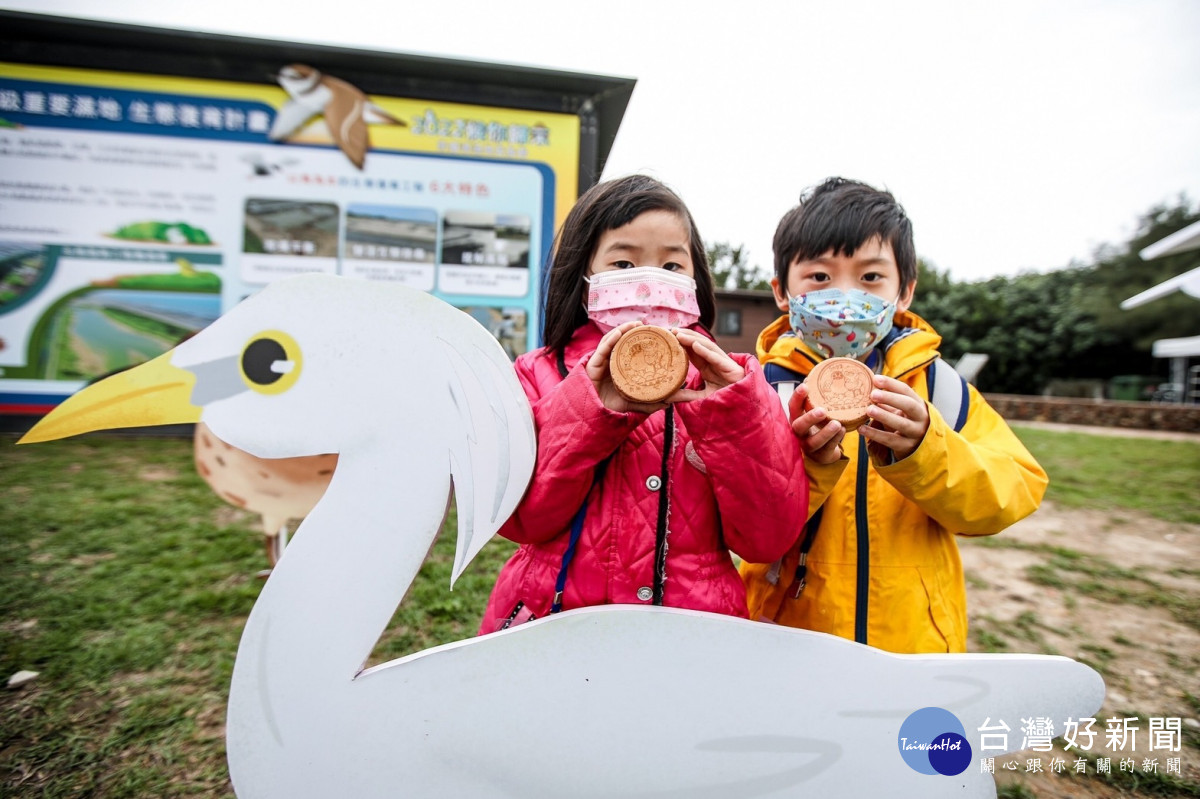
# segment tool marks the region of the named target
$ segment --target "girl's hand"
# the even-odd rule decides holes
[[[683,402],[701,399],[724,387],[741,380],[745,375],[745,371],[714,342],[702,335],[691,330],[679,328],[672,331],[687,354],[690,362],[697,368],[704,382],[700,389],[681,389],[669,398],[669,402]]]
[[[602,402],[608,409],[619,412],[628,412],[633,411],[649,414],[667,407],[667,402],[653,404],[633,403],[623,397],[616,389],[612,381],[609,366],[610,357],[614,347],[623,334],[643,324],[639,321],[628,321],[611,330],[602,337],[597,348],[588,361],[585,368]]]
[[[843,455],[841,445],[846,432],[841,423],[830,418],[824,408],[818,407],[804,411],[808,393],[807,386],[802,383],[797,385],[789,400],[788,413],[793,432],[799,437],[806,457],[819,464],[831,464],[841,459]]]
[[[872,423],[858,428],[877,455],[880,448],[890,449],[897,461],[911,454],[919,445],[928,429],[930,421],[926,402],[908,386],[900,381],[881,375],[876,375],[873,380],[874,388],[870,395],[871,403],[867,411]]]

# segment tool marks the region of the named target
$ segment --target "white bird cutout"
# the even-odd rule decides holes
[[[499,344],[471,317],[418,290],[323,275],[304,275],[272,284],[166,355],[82,390],[41,421],[22,442],[43,441],[100,428],[203,420],[221,438],[262,458],[339,453],[331,485],[263,588],[244,629],[233,673],[227,719],[227,753],[233,786],[240,797],[655,797],[992,797],[996,786],[978,759],[1021,749],[1023,721],[1046,718],[1060,734],[1066,720],[1096,713],[1105,693],[1098,673],[1066,657],[1030,655],[894,655],[835,637],[712,614],[650,607],[608,606],[571,610],[497,633],[440,646],[365,670],[364,664],[431,548],[453,492],[460,518],[453,581],[514,509],[533,470],[535,440],[529,405]],[[974,758],[957,776],[918,773],[899,754],[898,730],[912,712],[933,705],[960,718]],[[1008,725],[1004,743],[982,752],[982,725]]]

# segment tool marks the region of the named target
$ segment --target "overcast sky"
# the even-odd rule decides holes
[[[1142,212],[1186,193],[1194,205],[1200,200],[1200,2],[1189,0],[945,2],[658,2],[654,0],[532,3],[339,0],[324,3],[274,0],[30,0],[0,3],[0,7],[241,35],[473,59],[636,78],[638,82],[603,176],[648,172],[673,186],[688,203],[706,240],[746,245],[751,262],[770,268],[774,226],[802,189],[836,173],[893,190],[914,221],[918,253],[960,281],[1088,261],[1097,245],[1125,242]]]

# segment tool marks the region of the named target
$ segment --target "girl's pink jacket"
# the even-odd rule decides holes
[[[521,545],[499,573],[479,632],[493,632],[520,601],[539,618],[549,612],[573,517],[587,496],[586,519],[566,579],[563,608],[619,603],[650,605],[666,411],[650,414],[613,412],[604,406],[583,367],[602,335],[590,322],[578,329],[565,351],[566,378],[561,377],[554,354],[542,349],[519,356],[514,366],[532,405],[539,443],[535,471],[526,495],[499,533]],[[744,586],[730,556],[730,550],[749,562],[773,562],[788,550],[802,530],[807,513],[808,489],[798,437],[792,434],[779,398],[763,377],[756,358],[743,354],[730,354],[747,372],[743,379],[700,400],[675,404],[675,438],[668,464],[669,514],[664,605],[747,617]],[[593,487],[596,466],[612,453],[602,480]],[[697,388],[703,383],[696,368],[689,368],[687,387]]]

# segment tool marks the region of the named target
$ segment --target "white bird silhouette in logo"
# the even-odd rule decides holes
[[[278,112],[267,137],[274,141],[285,140],[316,115],[322,115],[334,142],[357,168],[362,169],[369,146],[368,123],[380,123],[406,126],[405,122],[393,116],[368,99],[362,91],[348,82],[324,74],[312,67],[301,64],[292,64],[281,69],[275,77],[291,98]]]

